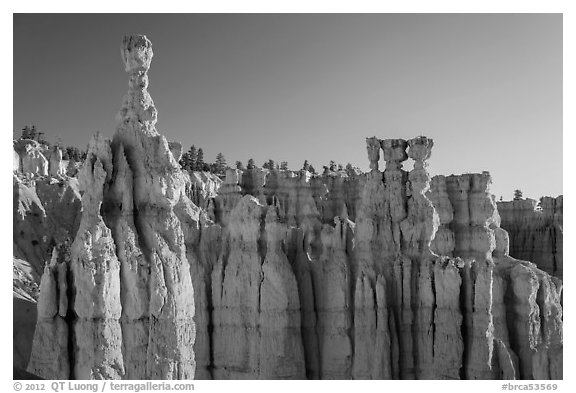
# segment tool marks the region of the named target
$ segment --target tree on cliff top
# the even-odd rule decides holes
[[[197,160],[198,154],[198,152],[195,146],[196,145],[192,145],[188,151],[187,154],[188,154],[189,164],[189,170],[193,170],[195,168]]]
[[[201,148],[199,148],[197,152],[197,156],[195,165],[193,168],[193,170],[201,171],[206,170],[204,164],[204,159],[203,154],[204,156],[203,149]]]
[[[255,168],[255,163],[253,159],[251,157],[248,161],[247,165],[247,169],[250,170]]]
[[[42,131],[38,129],[35,125],[30,125],[32,126],[27,125],[21,130],[22,132],[20,138],[21,139],[27,139],[34,140],[48,147],[50,147],[50,143],[45,139],[44,138],[45,132]]]
[[[225,173],[226,165],[226,160],[223,154],[224,153],[218,153],[216,157],[215,168],[215,173],[218,174],[223,174]]]
[[[271,170],[275,169],[275,165],[276,167],[274,160],[270,159],[268,161],[263,164],[262,168]]]
[[[517,189],[515,190],[514,191],[514,200],[521,200],[523,199],[523,195],[521,190]]]
[[[87,153],[86,151],[82,151],[76,147],[71,146],[67,146],[66,148],[62,150],[62,155],[63,153],[62,159],[65,160],[71,160],[76,162],[80,162],[85,160]]]

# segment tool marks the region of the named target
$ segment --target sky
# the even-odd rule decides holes
[[[428,168],[432,175],[489,171],[493,176],[492,194],[510,200],[516,188],[527,198],[562,195],[562,92],[562,14],[144,14],[15,14],[13,18],[13,137],[25,124],[34,124],[46,133],[48,140],[84,148],[96,130],[112,137],[116,126],[115,118],[129,83],[119,54],[123,35],[134,33],[146,34],[153,44],[154,56],[149,73],[149,90],[158,111],[157,130],[171,140],[180,141],[186,150],[193,144],[203,148],[205,160],[213,162],[218,152],[222,152],[230,164],[252,158],[260,165],[270,158],[278,162],[287,160],[291,169],[299,169],[306,158],[318,171],[331,160],[368,169],[365,137],[409,139],[423,134],[435,140]],[[405,169],[413,167],[408,160]]]

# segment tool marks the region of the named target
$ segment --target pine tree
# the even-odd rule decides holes
[[[236,169],[238,169],[243,170],[244,168],[244,167],[241,161],[237,160],[239,161],[236,161],[235,166],[236,164]]]
[[[515,190],[514,191],[514,200],[521,200],[523,199],[523,195],[521,190],[517,189]]]
[[[29,135],[30,139],[35,140],[37,140],[37,132],[35,124],[34,126],[33,124],[29,131]]]
[[[183,170],[191,170],[190,161],[190,154],[189,152],[185,152],[182,156],[179,162],[180,165]]]
[[[255,168],[255,163],[253,159],[251,157],[248,161],[247,165],[247,169],[250,170]]]
[[[199,148],[197,152],[196,162],[195,163],[194,170],[201,171],[205,171],[205,165],[203,155],[204,157],[203,149],[201,148]]]
[[[352,164],[348,163],[347,162],[345,169],[346,172],[348,176],[352,176],[360,172],[358,168],[352,166]]]
[[[264,163],[262,167],[266,169],[272,170],[275,169],[275,164],[274,160],[270,159],[265,163]]]
[[[223,154],[221,152],[217,154],[216,159],[215,166],[217,175],[218,174],[224,174],[225,172],[226,164],[226,160]]]
[[[64,149],[63,150],[63,157],[66,156],[68,160],[72,160],[76,162],[79,162],[84,160],[85,159],[84,154],[85,156],[85,152],[81,152],[77,147],[69,146]]]
[[[30,130],[29,126],[25,126],[22,130],[22,134],[20,139],[30,139]]]
[[[195,146],[196,145],[192,145],[188,151],[188,156],[189,166],[187,169],[191,170],[195,170],[198,156],[198,152]]]

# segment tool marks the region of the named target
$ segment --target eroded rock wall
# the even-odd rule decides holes
[[[96,135],[89,145],[88,156],[79,176],[82,195],[82,221],[71,248],[70,259],[48,265],[42,278],[37,327],[29,370],[42,376],[58,378],[183,379],[552,379],[562,379],[562,282],[532,264],[509,256],[508,238],[490,190],[490,174],[485,173],[430,177],[426,162],[432,153],[433,139],[421,136],[410,140],[367,138],[370,172],[363,174],[328,173],[314,177],[308,171],[230,170],[214,198],[210,187],[194,190],[190,178],[181,172],[176,159],[182,150],[155,131],[156,110],[147,91],[147,71],[152,55],[150,42],[143,36],[126,37],[121,52],[131,81],[118,118],[119,124],[112,141]],[[403,161],[414,160],[414,170],[404,171]],[[382,172],[379,165],[381,155],[386,164]],[[63,340],[50,340],[49,333]]]
[[[502,221],[500,226],[508,232],[510,241],[510,255],[516,258],[533,262],[542,270],[558,278],[563,279],[563,195],[555,198],[549,197],[542,197],[539,204],[534,200],[530,199],[501,202],[497,203]]]
[[[72,241],[76,235],[80,223],[81,199],[78,180],[74,178],[48,178],[28,180],[13,176],[13,227],[14,257],[24,260],[33,268],[38,277],[43,274],[45,262],[50,261],[53,247],[66,241]]]

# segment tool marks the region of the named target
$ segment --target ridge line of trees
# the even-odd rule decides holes
[[[181,168],[190,171],[200,171],[209,172],[221,176],[225,175],[225,170],[231,168],[227,163],[225,156],[220,152],[216,155],[216,159],[214,163],[205,162],[203,149],[192,145],[182,156],[179,162]],[[331,160],[328,165],[323,167],[325,173],[344,171],[348,174],[359,172],[359,168],[352,166],[349,162],[345,167],[341,164],[336,164],[335,160]],[[279,164],[272,159],[269,159],[260,166],[264,169],[273,170],[290,170],[287,161],[281,161]],[[239,160],[234,161],[234,168],[242,170],[251,170],[257,167],[253,158],[250,158],[247,162],[246,166]],[[308,160],[304,160],[301,170],[305,170],[314,174],[318,173],[314,167],[310,164]]]
[[[76,162],[81,162],[85,160],[87,156],[87,150],[81,150],[77,147],[73,146],[69,146],[63,147],[59,137],[57,142],[53,144],[44,138],[45,132],[42,131],[34,125],[27,125],[21,129],[21,134],[18,140],[31,140],[35,141],[44,146],[48,148],[55,146],[59,147],[62,151],[62,160],[72,160]]]

